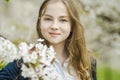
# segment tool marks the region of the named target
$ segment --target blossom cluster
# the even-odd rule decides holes
[[[43,39],[38,39],[38,43],[33,43],[27,44],[26,42],[22,42],[17,46],[15,46],[12,42],[1,37],[0,38],[0,61],[10,62],[16,59],[21,59],[22,57],[23,62],[21,67],[22,73],[21,73],[25,78],[27,77],[31,79],[32,80],[60,80],[61,77],[60,76],[56,71],[52,64],[54,62],[55,56],[55,52],[52,46],[48,47],[47,46],[42,44]]]
[[[0,37],[0,61],[4,61],[4,62],[8,63],[12,61],[13,61],[13,60],[18,58],[17,55],[17,47],[10,41],[2,37]]]

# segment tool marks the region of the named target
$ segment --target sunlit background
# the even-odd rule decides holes
[[[120,8],[120,0],[77,0],[78,6],[79,4],[78,2],[82,2],[81,3],[83,10],[79,11],[80,13],[80,18],[83,25],[85,29],[85,34],[87,46],[89,50],[91,50],[97,59],[97,80],[120,80],[120,61],[119,63],[120,57]],[[35,30],[37,18],[40,5],[41,4],[43,0],[0,0],[0,34],[4,36],[8,39],[12,41],[17,45],[19,42],[24,41],[29,42],[33,42],[37,39],[36,32],[36,28]]]

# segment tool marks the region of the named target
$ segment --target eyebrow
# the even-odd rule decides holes
[[[43,16],[45,16],[52,17],[52,16],[48,14],[44,14]]]
[[[69,18],[69,16],[60,16],[60,18]]]
[[[60,18],[69,18],[69,16],[60,16]],[[54,17],[48,14],[44,14],[43,16]]]

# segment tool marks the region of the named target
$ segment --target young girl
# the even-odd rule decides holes
[[[96,64],[94,59],[89,55],[85,44],[84,31],[79,19],[79,15],[73,2],[75,0],[45,0],[41,6],[39,12],[38,20],[36,30],[37,28],[38,37],[41,38],[45,39],[44,45],[45,44],[48,46],[52,45],[54,48],[56,52],[56,58],[53,64],[54,67],[58,73],[59,74],[62,76],[62,80],[96,80]],[[21,72],[19,63],[23,62],[20,59],[19,61],[15,61],[11,63],[10,63],[4,68],[0,71],[0,80],[28,80],[21,76]]]

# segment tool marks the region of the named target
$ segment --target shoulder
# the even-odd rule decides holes
[[[89,68],[91,76],[93,79],[93,80],[97,80],[97,60],[95,56],[90,53],[89,56],[89,66],[90,70]]]
[[[17,60],[14,61],[9,63],[0,71],[0,80],[14,80],[12,79],[16,80],[20,79],[21,80],[25,80],[21,75],[21,73],[20,66],[16,65],[20,62]]]
[[[13,71],[16,70],[14,71],[20,72],[20,68],[21,68],[20,64],[20,60],[14,60],[14,61],[7,64],[3,69],[7,70],[11,70]]]
[[[93,71],[94,69],[95,71],[97,64],[97,60],[94,56],[90,56],[89,59],[89,63]]]
[[[97,71],[96,73],[97,69],[96,66],[97,68],[97,62],[95,58],[94,57],[91,61],[91,72],[93,80],[97,80],[97,76],[96,78],[97,74]]]

